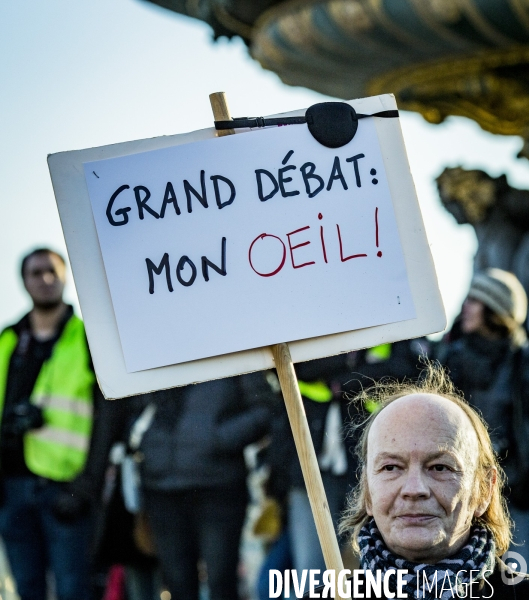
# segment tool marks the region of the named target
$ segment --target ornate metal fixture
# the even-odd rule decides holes
[[[173,10],[209,22],[216,35],[239,35],[247,42],[252,56],[265,68],[276,72],[286,84],[303,86],[339,98],[349,98],[382,93],[395,93],[400,108],[419,112],[430,123],[440,123],[449,115],[465,116],[474,120],[484,129],[496,134],[529,136],[529,0],[153,0],[149,0]]]

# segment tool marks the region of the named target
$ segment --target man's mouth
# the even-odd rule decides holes
[[[436,515],[420,513],[407,513],[405,514],[397,515],[396,519],[402,522],[406,523],[410,525],[421,525],[426,524],[432,521],[438,517]]]

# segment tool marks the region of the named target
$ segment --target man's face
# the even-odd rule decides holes
[[[25,266],[23,279],[25,288],[33,301],[35,307],[42,308],[52,308],[59,305],[62,299],[65,282],[66,272],[65,266],[59,257],[53,254],[42,253],[34,255],[28,259]]]
[[[442,397],[430,394],[415,394],[398,399],[385,408],[374,421],[368,436],[367,480],[369,495],[368,514],[373,516],[387,546],[392,552],[414,562],[434,563],[457,552],[467,540],[473,516],[484,514],[489,499],[479,501],[476,497],[475,477],[478,455],[477,436],[467,416],[456,404]]]

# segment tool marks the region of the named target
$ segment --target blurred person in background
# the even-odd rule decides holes
[[[163,587],[158,562],[155,555],[150,527],[143,508],[141,494],[141,483],[138,473],[138,462],[142,457],[137,451],[142,435],[149,424],[149,414],[153,409],[158,395],[167,393],[163,391],[149,393],[107,402],[105,423],[101,425],[98,438],[98,452],[107,458],[101,495],[98,499],[94,522],[91,553],[98,587],[96,596],[105,600],[126,598],[126,600],[159,600]]]
[[[200,580],[205,575],[210,600],[235,600],[239,597],[238,582],[239,546],[249,498],[246,481],[247,471],[243,451],[246,446],[259,440],[269,431],[271,390],[262,372],[176,388],[153,394],[155,411],[139,445],[140,467],[144,507],[152,533],[155,552],[160,562],[164,582],[173,600],[199,600]],[[199,570],[198,564],[206,566]]]
[[[514,540],[523,546],[513,546],[513,550],[522,554],[529,564],[529,488],[528,484],[529,468],[529,437],[528,416],[529,370],[527,340],[523,326],[527,313],[527,296],[520,282],[512,273],[494,268],[475,273],[461,312],[452,329],[440,345],[437,358],[447,368],[456,387],[461,390],[469,403],[480,412],[490,428],[494,448],[500,457],[508,478],[508,491],[509,509],[515,524]]]
[[[58,253],[46,248],[40,248],[27,255],[22,261],[21,272],[24,285],[34,306],[19,322],[5,329],[0,336],[0,473],[0,531],[21,600],[47,600],[47,572],[53,573],[57,600],[86,600],[90,599],[89,544],[90,529],[89,508],[97,487],[94,480],[96,464],[89,456],[91,438],[94,425],[94,404],[96,397],[102,398],[96,384],[82,321],[74,315],[73,308],[62,301],[66,272],[65,260]]]

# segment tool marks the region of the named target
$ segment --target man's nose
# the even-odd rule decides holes
[[[43,279],[44,283],[48,285],[52,285],[56,279],[55,274],[54,274],[50,272],[47,272],[43,274]]]
[[[411,498],[428,497],[430,494],[430,490],[426,480],[426,475],[420,466],[410,466],[405,475],[405,479],[401,489],[401,496]]]

